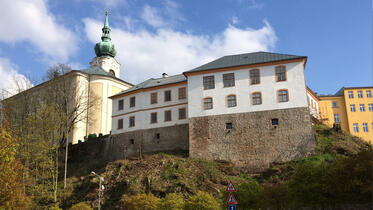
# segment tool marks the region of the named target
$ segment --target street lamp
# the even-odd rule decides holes
[[[100,204],[101,194],[101,190],[104,190],[104,185],[103,187],[102,183],[104,180],[104,178],[100,176],[96,173],[93,171],[91,173],[96,176],[99,177],[99,199],[98,206],[98,210],[100,210]]]

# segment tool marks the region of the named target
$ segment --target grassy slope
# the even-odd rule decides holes
[[[200,190],[206,191],[218,197],[220,192],[226,188],[227,180],[231,180],[235,183],[245,182],[251,175],[243,173],[229,163],[225,162],[215,162],[192,159],[187,157],[187,152],[179,151],[181,152],[151,154],[147,155],[141,160],[119,160],[114,162],[104,163],[95,162],[75,164],[69,164],[69,188],[61,193],[62,207],[68,207],[75,203],[86,201],[97,203],[97,197],[98,179],[89,173],[93,170],[105,177],[105,189],[103,201],[103,207],[106,209],[118,209],[122,205],[122,201],[128,196],[143,192],[151,192],[157,196],[162,197],[168,193],[175,192],[181,193],[186,197]],[[301,160],[285,163],[273,164],[270,169],[263,173],[259,174],[253,175],[260,183],[272,183],[281,182],[289,179],[293,173],[296,164],[300,161],[309,161],[317,163],[323,160],[332,161],[337,155],[350,155],[358,153],[360,150],[370,148],[372,146],[357,138],[345,133],[335,131],[324,126],[316,125],[314,129],[317,142],[317,146],[313,155]]]

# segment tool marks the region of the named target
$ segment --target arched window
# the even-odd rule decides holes
[[[237,105],[236,95],[232,94],[230,95],[228,95],[227,98],[227,107],[236,107]]]
[[[115,72],[111,69],[110,68],[109,72],[111,75],[115,77]]]
[[[261,92],[255,92],[253,93],[252,94],[252,100],[251,100],[253,105],[257,105],[262,104],[262,97]]]
[[[252,69],[254,70],[250,70],[249,74],[250,78],[250,84],[252,85],[256,84],[260,84],[260,73],[259,69]]]
[[[275,67],[276,81],[277,82],[281,81],[285,81],[287,80],[286,73],[286,67],[282,65],[283,66],[279,66]]]
[[[211,97],[207,97],[203,99],[203,109],[206,110],[213,109],[213,99]]]
[[[278,90],[278,95],[277,93],[278,97],[278,102],[285,102],[289,101],[289,97],[288,90],[286,89],[280,89],[282,90]],[[312,109],[313,107],[313,102],[312,104]]]

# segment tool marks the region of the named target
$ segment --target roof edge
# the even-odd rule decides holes
[[[144,88],[140,88],[126,92],[122,93],[119,93],[109,97],[107,97],[111,99],[116,98],[123,95],[129,95],[134,92],[143,91],[149,89],[156,89],[154,88],[159,89],[163,87],[163,86],[174,85],[180,83],[187,83],[187,80],[183,81],[176,82],[170,83],[169,83],[156,86],[148,87]]]
[[[189,75],[206,71],[221,70],[221,71],[228,70],[231,68],[243,67],[258,66],[262,66],[262,65],[259,64],[263,64],[264,67],[265,66],[269,64],[279,63],[280,64],[286,61],[299,60],[304,60],[304,65],[307,61],[308,56],[300,56],[296,58],[279,60],[266,62],[262,62],[245,65],[240,65],[230,66],[219,68],[213,68],[200,70],[196,71],[191,71],[194,69],[187,71],[183,72],[184,76],[188,77],[187,76],[189,73]]]

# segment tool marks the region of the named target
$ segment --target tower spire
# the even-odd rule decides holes
[[[108,17],[108,11],[106,11],[105,14],[105,18],[104,27],[102,29],[103,34],[102,35],[101,39],[102,41],[111,40],[110,36],[110,32],[111,30],[109,26]]]
[[[109,28],[108,17],[108,11],[106,11],[105,14],[105,18],[104,29],[105,27]]]

